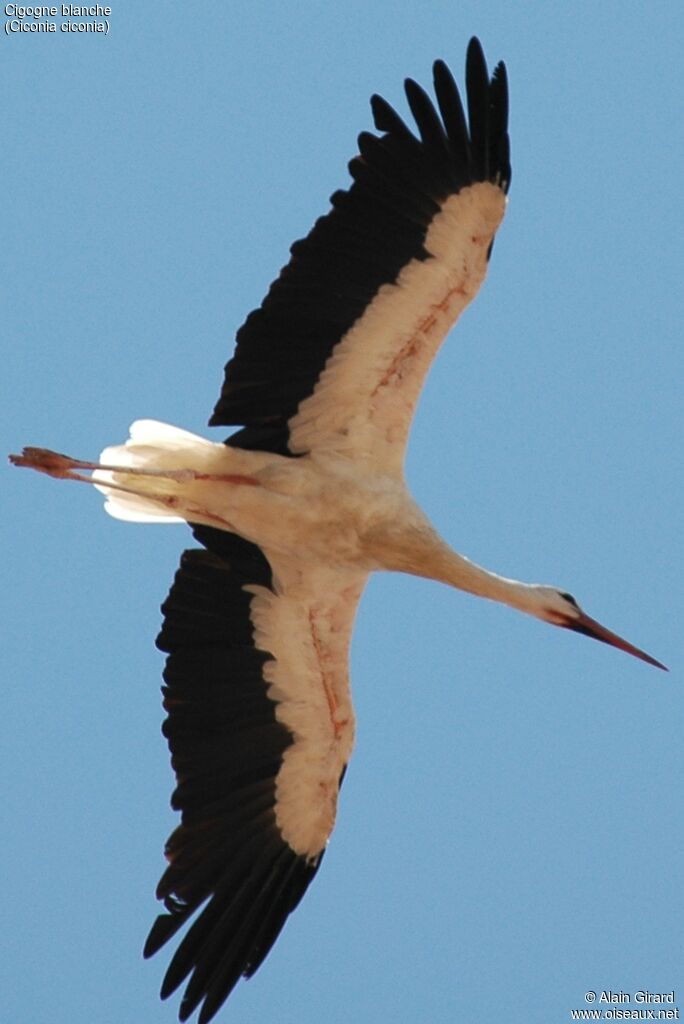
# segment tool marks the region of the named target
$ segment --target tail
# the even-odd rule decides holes
[[[171,425],[149,419],[136,421],[131,425],[129,439],[122,445],[111,446],[103,450],[100,457],[100,464],[117,467],[116,470],[96,469],[92,478],[95,485],[106,497],[105,510],[113,517],[123,521],[179,523],[187,521],[173,513],[173,500],[182,483],[182,471],[191,467],[196,471],[215,458],[217,445],[197,435]],[[168,475],[155,475],[166,471],[179,473],[177,485]],[[125,472],[127,468],[143,472],[128,477]]]

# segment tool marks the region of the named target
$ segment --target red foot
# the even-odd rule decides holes
[[[80,468],[83,464],[77,460],[65,455],[47,449],[34,447],[24,447],[21,455],[9,454],[9,460],[13,465],[31,468],[59,479],[69,479],[76,468]]]

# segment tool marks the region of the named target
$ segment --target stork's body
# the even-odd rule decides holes
[[[500,64],[490,80],[478,42],[471,42],[467,61],[468,122],[446,65],[434,65],[439,115],[424,92],[410,81],[406,92],[421,133],[418,141],[382,99],[371,101],[380,136],[361,135],[351,190],[333,195],[333,208],[293,250],[291,261],[242,328],[211,423],[243,428],[220,445],[154,421],[138,421],[127,444],[105,450],[99,463],[82,462],[41,449],[27,449],[13,460],[58,477],[87,480],[107,493],[109,512],[127,520],[188,522],[204,548],[186,552],[167,602],[159,645],[167,654],[164,725],[178,782],[173,801],[183,820],[167,844],[168,867],[157,890],[168,911],[155,922],[144,951],[152,955],[204,904],[177,950],[162,987],[164,997],[190,976],[180,1009],[183,1020],[201,1003],[200,1024],[210,1019],[241,976],[255,973],[320,864],[335,819],[339,787],[353,747],[354,721],[348,677],[348,648],[355,611],[369,572],[388,569],[428,577],[603,640],[655,665],[659,663],[589,618],[569,595],[552,587],[515,582],[476,566],[440,538],[407,490],[402,470],[409,427],[427,370],[448,329],[482,284],[509,183],[506,74]]]

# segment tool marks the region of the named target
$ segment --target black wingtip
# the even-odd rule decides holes
[[[143,948],[143,958],[148,959],[155,955],[165,944],[179,929],[185,922],[187,915],[160,914],[156,919],[148,935]]]
[[[375,94],[371,98],[370,102],[374,123],[377,130],[388,134],[392,133],[406,140],[417,141],[402,119],[388,102],[381,95]]]
[[[486,68],[486,62],[483,48],[478,36],[472,36],[469,41],[467,49],[466,59],[467,63],[473,61],[479,61],[480,64]]]

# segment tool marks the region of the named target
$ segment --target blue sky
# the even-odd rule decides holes
[[[681,196],[684,15],[676,3],[260,3],[115,3],[109,36],[2,35],[4,189],[2,450],[39,443],[86,458],[125,438],[130,421],[149,415],[202,433],[217,394],[234,332],[345,176],[358,132],[371,126],[368,98],[376,90],[404,110],[401,83],[407,74],[428,85],[432,59],[444,56],[461,82],[467,38],[479,34],[490,64],[504,57],[511,79],[513,183],[487,282],[440,354],[418,409],[408,463],[410,487],[454,547],[500,573],[567,587],[592,615],[671,666],[669,676],[599,644],[421,580],[388,576],[372,580],[362,603],[351,656],[359,741],[342,793],[338,827],[318,877],[257,977],[239,986],[218,1020],[308,1022],[551,1024],[568,1020],[588,989],[684,991],[682,960],[682,485]],[[156,910],[153,894],[173,816],[167,806],[172,780],[160,727],[159,609],[190,533],[180,527],[132,527],[104,516],[100,495],[2,467],[4,531],[2,772],[3,776],[3,1020],[67,1024],[174,1021],[177,1005],[157,1001],[164,956],[143,964],[139,951]]]

